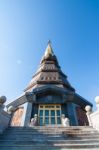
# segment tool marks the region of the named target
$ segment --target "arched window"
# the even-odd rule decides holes
[[[41,80],[45,79],[43,78],[45,77],[41,77]]]
[[[53,79],[56,80],[56,77],[54,75]]]
[[[48,77],[45,77],[45,80],[48,80]]]

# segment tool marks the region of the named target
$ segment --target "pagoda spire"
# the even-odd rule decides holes
[[[51,45],[51,41],[49,39],[48,44],[46,48],[44,56],[46,57],[50,56],[48,55],[54,56],[54,53]]]
[[[40,65],[36,73],[35,74],[32,78],[32,79],[29,84],[25,90],[26,91],[31,91],[35,88],[33,87],[37,87],[51,84],[60,86],[72,91],[74,91],[74,87],[73,89],[67,79],[67,76],[61,71],[61,67],[59,65],[57,58],[54,53],[52,48],[51,43],[49,40],[46,48],[45,51],[45,52],[42,59],[41,60]]]

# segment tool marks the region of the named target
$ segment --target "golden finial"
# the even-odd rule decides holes
[[[54,55],[51,44],[51,41],[49,39],[47,47],[45,51],[45,56],[44,54],[45,57],[51,55],[53,56]]]

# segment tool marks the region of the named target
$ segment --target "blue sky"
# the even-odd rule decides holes
[[[29,81],[30,81],[32,76],[38,68],[41,58],[44,53],[49,38],[52,42],[52,46],[55,53],[59,61],[61,67],[63,71],[68,77],[68,79],[72,85],[76,90],[76,92],[94,104],[94,100],[95,96],[99,95],[99,0],[0,0],[0,95],[7,95],[7,103],[11,101],[15,98],[22,94]]]

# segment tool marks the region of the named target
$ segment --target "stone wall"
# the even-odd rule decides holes
[[[86,114],[87,113],[83,110],[78,106],[77,108],[76,106],[76,112],[78,121],[78,125],[83,126],[89,125],[88,124],[88,120]]]

